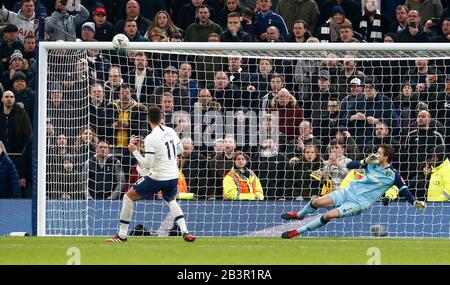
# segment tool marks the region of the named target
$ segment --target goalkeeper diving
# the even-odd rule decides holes
[[[394,149],[391,145],[381,144],[376,154],[372,154],[360,161],[353,161],[347,164],[347,169],[365,168],[365,176],[360,180],[354,180],[345,188],[328,194],[319,198],[311,200],[300,212],[287,212],[282,214],[281,217],[286,220],[303,220],[305,216],[314,213],[318,208],[329,207],[334,208],[299,228],[294,230],[288,231],[282,233],[282,238],[287,239],[291,239],[308,231],[312,231],[325,225],[333,219],[359,215],[373,204],[387,191],[394,185],[398,187],[399,191],[399,196],[405,197],[408,202],[420,210],[425,210],[426,206],[425,202],[417,200],[410,192],[400,175],[391,166],[391,161],[395,153]]]

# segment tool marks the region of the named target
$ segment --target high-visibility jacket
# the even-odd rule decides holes
[[[361,179],[363,178],[364,174],[364,170],[358,169],[352,169],[347,175],[341,183],[340,185],[340,189],[343,189],[347,187],[350,183],[356,179],[360,180]],[[399,192],[398,188],[394,184],[390,189],[385,192],[385,196],[389,197],[392,201],[398,197],[398,192]]]
[[[449,196],[450,198],[450,162],[448,157],[443,163],[436,167],[432,168],[432,171],[430,179],[427,197],[427,201],[450,201]]]
[[[179,170],[178,175],[178,198],[183,200],[187,200],[194,199],[194,193],[189,193],[188,190],[187,183],[184,175],[181,170]]]
[[[260,181],[253,171],[251,171],[251,176],[247,179],[240,177],[238,173],[232,168],[225,176],[223,182],[223,193],[224,199],[233,200],[263,200],[264,198],[263,190]]]

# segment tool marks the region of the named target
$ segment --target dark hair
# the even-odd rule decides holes
[[[130,85],[126,83],[122,83],[120,87],[120,89],[131,89]]]
[[[387,37],[388,37],[388,36],[392,38],[394,42],[397,42],[397,35],[394,33],[388,33],[384,35],[383,40]]]
[[[181,33],[175,32],[176,33],[172,33],[169,37],[170,39],[175,38],[175,39],[179,39],[183,40],[183,35],[182,37]]]
[[[246,7],[243,10],[242,8],[241,15],[244,16],[251,17],[253,19],[255,15],[254,11],[250,8]]]
[[[206,5],[203,4],[199,6],[196,8],[196,13],[201,9],[205,8],[209,10],[207,11],[210,12],[210,7]]]
[[[101,139],[103,140],[99,140],[97,143],[97,147],[100,143],[104,143],[108,146],[109,150],[111,148],[110,145],[109,141],[105,139]]]
[[[378,148],[382,148],[384,153],[385,154],[383,155],[388,157],[388,162],[390,163],[394,157],[395,153],[395,149],[390,145],[386,144],[382,144],[378,146],[380,147]]]
[[[161,120],[162,114],[160,107],[156,106],[157,105],[153,105],[148,108],[148,120],[152,123],[157,125],[160,124]]]
[[[237,151],[234,153],[233,160],[234,162],[238,157],[239,156],[244,156],[244,157],[247,161],[248,163],[250,160],[250,159],[248,155],[241,151]]]

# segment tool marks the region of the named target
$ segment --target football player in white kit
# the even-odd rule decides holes
[[[111,238],[104,241],[109,242],[123,242],[127,241],[127,236],[128,228],[132,215],[134,202],[141,199],[157,193],[161,190],[163,194],[163,198],[166,202],[170,209],[171,214],[181,230],[183,239],[188,242],[194,242],[196,237],[188,232],[182,210],[176,200],[178,179],[178,174],[177,155],[182,153],[183,147],[175,131],[171,128],[161,125],[162,114],[160,108],[156,106],[150,106],[148,112],[148,120],[151,127],[152,131],[145,139],[145,156],[143,157],[137,148],[136,144],[138,140],[134,138],[130,139],[129,150],[137,160],[140,166],[150,170],[148,175],[140,178],[129,190],[124,196],[120,218],[120,224],[119,233],[115,235]]]

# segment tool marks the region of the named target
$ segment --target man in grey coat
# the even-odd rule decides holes
[[[45,30],[48,35],[48,40],[51,41],[63,40],[66,41],[76,41],[76,28],[81,25],[87,20],[89,16],[89,12],[84,6],[80,4],[80,0],[75,0],[73,8],[67,5],[68,0],[56,0],[55,5],[55,11],[50,16],[46,18]],[[73,9],[76,13],[76,15],[71,15],[67,12]]]

